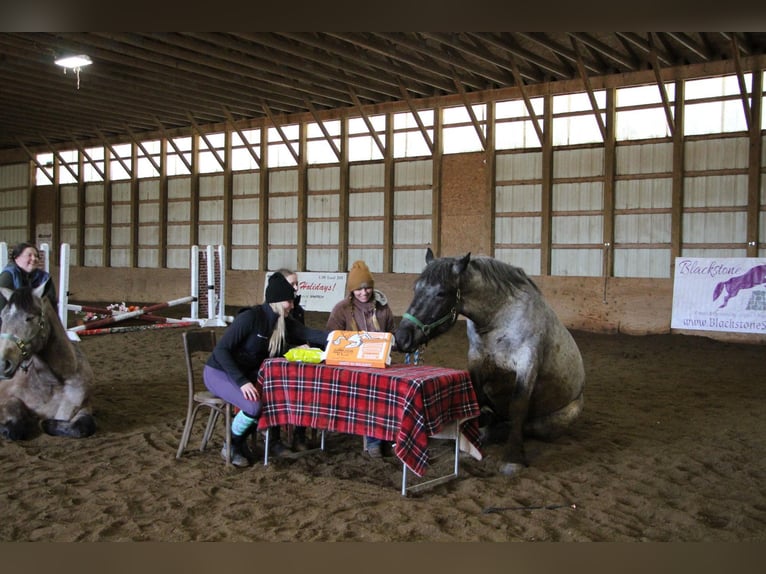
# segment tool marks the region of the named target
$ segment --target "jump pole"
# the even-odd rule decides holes
[[[136,310],[118,314],[98,320],[91,321],[86,325],[79,325],[71,328],[70,330],[75,333],[118,322],[143,315],[155,311],[165,308],[192,302],[194,296],[188,296],[182,298],[141,308]],[[162,318],[168,323],[188,323],[188,321],[183,321],[166,318]]]

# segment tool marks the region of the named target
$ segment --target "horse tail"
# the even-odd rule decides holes
[[[722,281],[724,282],[719,282],[714,288],[712,300],[714,301],[718,299],[727,283],[726,281]]]

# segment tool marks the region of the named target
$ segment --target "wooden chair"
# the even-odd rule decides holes
[[[203,408],[209,409],[209,415],[200,446],[200,452],[205,449],[213,433],[219,415],[223,414],[225,421],[225,445],[231,445],[231,423],[232,409],[231,404],[214,395],[210,391],[206,390],[202,381],[202,371],[205,361],[216,345],[216,332],[209,329],[192,329],[183,333],[184,349],[187,372],[188,399],[186,420],[176,457],[180,459],[187,446],[198,412]],[[226,451],[226,462],[227,466],[231,465],[231,453],[229,447]]]

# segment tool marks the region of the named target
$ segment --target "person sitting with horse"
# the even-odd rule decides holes
[[[28,287],[35,288],[45,284],[43,295],[49,299],[54,309],[58,307],[57,295],[54,282],[49,273],[40,267],[40,257],[38,249],[34,244],[27,242],[21,242],[12,248],[9,262],[0,273],[0,287],[16,290],[22,287]],[[0,312],[8,301],[0,293]]]
[[[231,461],[237,467],[249,466],[254,459],[246,444],[246,438],[258,419],[261,409],[260,391],[255,384],[260,366],[266,358],[280,356],[288,350],[288,340],[324,349],[327,343],[328,332],[307,327],[290,317],[295,301],[295,290],[284,276],[277,272],[270,276],[267,285],[264,303],[242,310],[226,329],[209,357],[203,370],[203,379],[206,386],[212,393],[241,409],[231,422],[232,445],[224,445],[221,454],[226,459],[226,447],[230,448]],[[279,427],[273,427],[271,433],[273,438],[270,442],[271,453],[279,457],[290,451],[280,440]]]
[[[395,333],[394,316],[385,296],[382,292],[374,288],[374,279],[366,263],[361,260],[354,262],[348,273],[347,282],[348,296],[336,304],[330,314],[326,326],[328,330],[384,332]],[[367,455],[373,458],[381,458],[384,454],[382,448],[384,442],[376,437],[365,437]]]

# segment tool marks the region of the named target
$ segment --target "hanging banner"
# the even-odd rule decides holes
[[[677,329],[766,334],[766,258],[696,258],[678,257],[675,266],[671,328]]]
[[[298,288],[297,292],[301,297],[300,304],[306,311],[330,312],[336,303],[340,301],[345,295],[345,289],[347,273],[317,272],[297,272]],[[268,278],[274,272],[269,272],[266,276],[265,286],[268,284]]]

